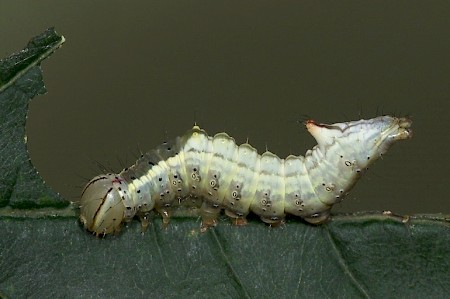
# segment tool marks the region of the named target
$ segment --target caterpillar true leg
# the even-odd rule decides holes
[[[203,231],[217,224],[217,218],[222,208],[237,225],[244,225],[249,211],[259,215],[262,221],[275,226],[283,223],[286,214],[296,215],[313,224],[323,223],[329,218],[332,205],[341,201],[371,163],[378,159],[395,141],[412,138],[411,119],[382,116],[373,119],[331,124],[320,124],[311,120],[306,122],[306,127],[318,143],[312,150],[308,150],[304,156],[289,156],[283,160],[268,151],[259,156],[257,151],[247,143],[237,146],[233,138],[223,132],[210,137],[196,125],[184,135],[171,142],[166,142],[144,155],[132,166],[123,170],[120,174],[110,174],[97,176],[88,183],[83,191],[80,203],[80,220],[86,229],[98,235],[118,232],[123,222],[129,221],[137,214],[141,220],[143,230],[147,229],[149,212],[154,209],[162,215],[164,227],[169,223],[172,205],[183,198],[203,198],[201,213]]]

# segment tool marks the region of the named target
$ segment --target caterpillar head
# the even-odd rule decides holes
[[[330,125],[317,123],[311,120],[306,122],[306,126],[308,130],[316,140],[319,146],[323,151],[337,140],[340,144],[340,146],[354,152],[359,165],[364,165],[372,162],[387,151],[391,145],[400,140],[411,138],[413,134],[411,127],[412,122],[409,118],[405,117],[398,118],[390,116],[381,116],[373,119],[342,123],[337,123]],[[370,161],[363,161],[368,158]]]
[[[413,132],[411,128],[412,122],[409,118],[405,117],[401,117],[399,118],[387,116],[383,116],[382,118],[385,122],[385,128],[384,126],[386,138],[389,138],[393,142],[397,140],[412,138]]]
[[[365,136],[365,146],[368,153],[371,153],[372,159],[369,159],[372,161],[387,152],[388,149],[397,141],[412,138],[413,132],[411,128],[412,122],[409,118],[403,117],[381,116],[373,119],[373,125],[368,129],[366,124],[366,133],[360,135],[361,141]]]
[[[97,235],[103,235],[119,231],[122,222],[126,215],[125,214],[126,208],[122,201],[124,197],[123,192],[125,182],[118,176],[114,174],[109,174],[105,175],[99,175],[92,179],[84,188],[80,202],[80,220],[85,229]]]

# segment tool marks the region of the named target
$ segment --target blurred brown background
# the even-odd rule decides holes
[[[291,153],[302,154],[316,143],[298,122],[309,118],[328,123],[373,117],[380,114],[412,115],[415,138],[395,145],[383,160],[377,162],[339,207],[337,211],[386,210],[402,213],[450,212],[449,184],[450,74],[450,3],[446,1],[350,1],[340,2],[306,1],[37,1],[1,1],[0,6],[0,57],[5,57],[23,48],[30,38],[52,26],[68,40],[43,66],[48,94],[35,99],[32,103],[27,125],[29,146],[33,162],[50,185],[70,200],[75,200],[86,180],[100,172],[95,160],[118,171],[133,162],[140,149],[147,151],[164,140],[184,133],[195,121],[212,134],[224,130],[241,143],[247,139],[261,152],[266,148],[283,157]]]

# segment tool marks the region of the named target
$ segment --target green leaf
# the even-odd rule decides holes
[[[79,225],[72,206],[57,210],[68,203],[47,187],[32,166],[26,151],[25,122],[29,99],[45,92],[39,63],[61,45],[65,39],[50,29],[30,42],[24,51],[0,62],[0,131],[0,193],[3,206],[0,210],[0,298],[54,297],[135,298],[324,298],[445,298],[450,292],[450,222],[448,216],[437,215],[402,217],[389,214],[364,213],[349,215],[335,215],[329,223],[319,226],[308,225],[297,219],[290,220],[282,228],[270,228],[259,221],[251,221],[246,227],[235,227],[222,219],[218,226],[201,235],[199,221],[195,218],[175,217],[167,229],[162,229],[160,217],[154,217],[152,224],[146,234],[141,234],[139,222],[134,221],[124,228],[121,234],[101,239],[87,233]]]
[[[335,297],[358,298],[363,297],[386,298],[443,298],[449,295],[450,244],[449,223],[442,220],[418,218],[405,223],[393,217],[364,215],[360,217],[339,217],[327,225],[315,227],[294,220],[282,228],[272,229],[255,220],[245,227],[235,227],[225,222],[203,234],[199,233],[199,223],[190,219],[175,219],[168,229],[162,229],[160,219],[155,220],[147,233],[141,235],[139,224],[135,221],[118,236],[99,239],[82,231],[73,218],[28,219],[20,221],[4,217],[2,226],[0,287],[4,295],[12,298],[33,297],[44,298],[48,297],[187,298],[294,298]]]
[[[44,184],[43,180],[39,175],[31,163],[28,154],[26,143],[25,124],[30,100],[37,95],[44,94],[46,90],[42,78],[41,61],[46,58],[64,43],[64,38],[57,35],[53,29],[49,29],[42,34],[34,38],[28,43],[27,47],[18,53],[0,61],[0,186],[0,207],[8,205],[15,208],[25,208],[49,206],[62,207],[68,205],[68,201],[63,200],[60,196]]]

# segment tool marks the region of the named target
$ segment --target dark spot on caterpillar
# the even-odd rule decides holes
[[[141,191],[142,190],[137,190],[137,193],[140,193]]]
[[[162,181],[162,177],[159,177],[158,180],[161,181]]]
[[[178,178],[177,174],[175,174],[174,177],[175,179]]]
[[[351,166],[351,162],[349,161],[345,161],[345,165],[347,166]]]
[[[148,160],[148,164],[154,166],[155,164],[153,162],[149,161]]]
[[[126,207],[127,210],[131,210],[131,207],[129,206]]]
[[[123,199],[121,200],[125,200],[125,196],[120,197]]]
[[[171,147],[168,147],[167,150],[170,151],[171,149]]]
[[[118,187],[118,190],[121,191],[123,189],[120,187]]]
[[[134,180],[137,178],[135,176],[131,176],[131,179]]]

